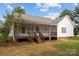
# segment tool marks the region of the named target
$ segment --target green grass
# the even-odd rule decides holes
[[[56,42],[53,46],[56,48],[61,48],[59,49],[63,48],[61,49],[68,49],[66,48],[71,49],[79,49],[79,41],[75,40],[69,40],[67,41],[60,41]]]
[[[51,55],[75,55],[79,55],[79,40],[68,40],[64,41],[59,41],[55,42],[55,44],[51,46],[54,47],[59,51],[55,51],[54,53],[56,53],[54,54],[53,53],[52,51]]]
[[[79,40],[79,36],[76,36],[72,39],[75,40]]]

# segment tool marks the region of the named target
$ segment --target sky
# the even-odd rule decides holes
[[[58,17],[60,15],[61,11],[65,9],[74,10],[74,8],[79,4],[75,3],[11,3],[13,4],[9,3],[0,3],[0,20],[4,21],[2,20],[4,20],[3,16],[6,15],[6,10],[8,14],[9,12],[10,14],[13,10],[13,9],[19,6],[25,10],[26,14],[28,14],[36,16],[44,17],[48,17],[52,19],[54,19]]]

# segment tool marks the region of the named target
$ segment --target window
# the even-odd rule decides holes
[[[24,33],[25,33],[25,27],[22,27],[22,28],[21,32]]]
[[[47,28],[45,26],[44,30],[47,31]]]
[[[62,33],[66,33],[66,28],[64,27],[62,27]]]

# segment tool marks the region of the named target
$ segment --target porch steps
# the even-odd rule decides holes
[[[44,42],[44,37],[41,32],[35,33],[37,32],[34,32],[35,36],[36,39],[38,43],[40,43]]]

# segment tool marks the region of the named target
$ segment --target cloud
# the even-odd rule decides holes
[[[61,8],[61,5],[58,3],[36,3],[36,5],[39,9],[39,7],[45,8],[56,7]]]
[[[26,8],[22,5],[19,6],[23,9],[24,9]]]
[[[77,3],[73,3],[73,5],[77,6],[79,4]]]
[[[4,19],[1,15],[0,20],[3,21],[4,21]]]
[[[48,4],[44,4],[49,8],[52,7],[56,7],[61,8],[61,5],[58,3],[46,3]]]
[[[58,18],[60,14],[59,12],[55,12],[51,13],[51,11],[47,16],[43,16],[45,17],[53,19]]]
[[[56,7],[61,8],[61,5],[58,3],[37,3],[35,8],[39,8],[41,12],[42,11],[46,11],[50,9],[48,8],[52,8]]]
[[[34,8],[38,8],[42,6],[42,4],[40,3],[36,3],[36,7]]]
[[[7,8],[11,10],[15,9],[10,5],[7,5]]]
[[[46,9],[40,9],[40,11],[45,12],[49,10]]]

